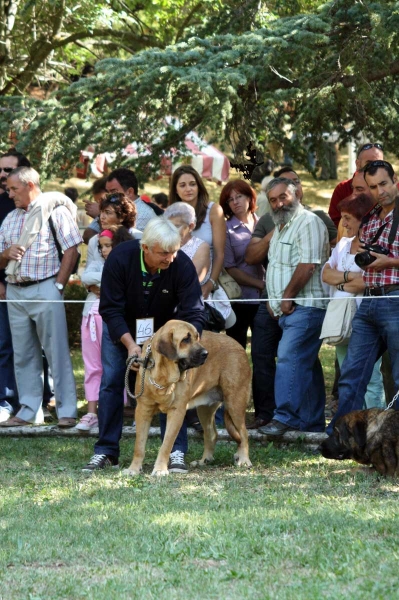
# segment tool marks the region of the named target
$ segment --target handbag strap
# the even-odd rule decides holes
[[[49,224],[54,240],[57,250],[60,263],[61,263],[63,258],[63,254],[62,249],[57,237],[56,232],[53,221],[52,222],[51,214],[48,220]]]

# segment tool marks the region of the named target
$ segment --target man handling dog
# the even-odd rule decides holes
[[[191,323],[201,335],[205,321],[204,304],[196,270],[191,260],[179,250],[181,241],[179,232],[171,222],[156,218],[150,221],[144,231],[141,241],[131,241],[121,244],[113,250],[105,264],[102,278],[100,304],[99,310],[104,322],[102,342],[102,357],[103,371],[98,404],[99,438],[95,446],[95,454],[82,470],[90,472],[107,467],[118,468],[119,446],[123,423],[123,392],[127,358],[141,353],[140,344],[150,337],[169,320],[177,319]],[[187,472],[184,456],[187,450],[187,432],[184,424],[175,441],[168,467],[170,472]],[[161,432],[164,436],[166,418],[161,414]]]

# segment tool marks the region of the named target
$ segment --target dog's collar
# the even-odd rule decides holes
[[[176,383],[179,381],[180,377],[176,380],[168,383],[168,385],[164,386],[163,386],[159,384],[154,380],[152,379],[150,375],[148,377],[149,382],[155,387],[160,390],[166,389],[167,388],[171,385]]]
[[[160,390],[166,389],[167,386],[163,386],[159,384],[149,376],[148,378],[150,383],[155,387]]]

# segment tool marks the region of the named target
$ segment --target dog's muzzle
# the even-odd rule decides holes
[[[202,348],[194,352],[188,357],[179,359],[178,363],[180,371],[182,371],[201,366],[206,360],[208,355],[208,351],[204,348]]]

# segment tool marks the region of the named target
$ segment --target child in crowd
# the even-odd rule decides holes
[[[77,426],[77,430],[88,431],[98,426],[97,408],[102,372],[101,353],[102,319],[98,311],[101,279],[104,263],[113,248],[121,242],[133,239],[128,230],[123,226],[113,226],[100,232],[98,240],[98,247],[99,253],[98,260],[92,260],[87,266],[81,278],[83,284],[87,286],[89,293],[84,304],[81,330],[82,354],[85,370],[84,384],[85,388],[85,394],[88,404],[88,410]]]

